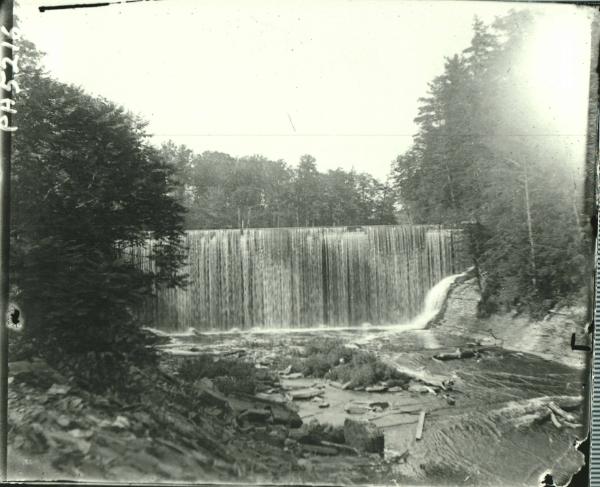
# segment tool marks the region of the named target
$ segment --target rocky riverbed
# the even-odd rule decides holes
[[[137,370],[143,389],[135,401],[111,394],[99,396],[81,390],[40,361],[11,363],[10,405],[10,477],[16,479],[57,479],[147,481],[225,481],[359,484],[363,483],[400,484],[538,485],[545,472],[551,472],[557,485],[565,483],[584,461],[573,445],[586,436],[586,371],[539,354],[507,349],[496,333],[478,330],[464,298],[473,284],[464,283],[454,290],[439,325],[428,330],[359,329],[288,332],[205,334],[194,332],[165,338],[159,371]],[[343,348],[373,355],[388,370],[395,370],[403,380],[380,380],[362,385],[306,375],[300,368],[312,343],[331,339],[343,344]],[[235,363],[252,371],[252,391],[241,383],[192,375],[184,367],[201,357],[208,363]]]

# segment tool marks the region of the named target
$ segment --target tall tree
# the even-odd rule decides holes
[[[45,74],[41,66],[41,56],[31,43],[21,45],[22,69],[17,79],[24,92],[19,96],[18,131],[15,136],[12,179],[11,278],[16,299],[21,305],[25,315],[25,337],[37,343],[40,352],[55,364],[65,351],[71,356],[88,357],[88,371],[92,366],[88,353],[117,361],[128,355],[145,354],[144,342],[138,335],[139,323],[135,318],[135,307],[150,294],[156,285],[179,285],[184,281],[178,270],[183,256],[180,239],[182,232],[182,208],[176,201],[172,169],[145,140],[144,123],[121,107],[104,99],[90,96],[78,88],[59,82]],[[155,243],[149,258],[153,260],[155,271],[144,270],[133,263],[128,253],[132,247],[146,242],[150,237]]]
[[[471,224],[472,249],[483,292],[482,311],[490,312],[501,307],[527,307],[533,311],[542,311],[579,291],[583,276],[583,245],[571,193],[573,161],[546,138],[521,136],[546,122],[530,102],[530,93],[526,80],[526,52],[536,21],[530,14],[514,12],[487,25],[475,18],[471,44],[461,53],[447,59],[443,73],[430,83],[429,95],[421,101],[417,122],[419,131],[410,150],[397,158],[393,166],[393,178],[402,211],[411,222],[420,223]]]

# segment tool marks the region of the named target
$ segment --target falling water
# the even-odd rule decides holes
[[[189,286],[184,289],[161,289],[142,311],[143,317],[154,327],[170,331],[194,328],[201,330],[222,330],[257,328],[289,328],[357,326],[366,323],[381,325],[404,323],[421,314],[427,306],[425,300],[428,290],[445,277],[458,272],[455,245],[457,231],[430,226],[411,226],[407,225],[321,228],[295,228],[191,231],[187,232],[188,261],[185,271],[189,276]],[[139,250],[142,258],[147,255],[149,248]]]

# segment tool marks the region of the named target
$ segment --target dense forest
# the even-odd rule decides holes
[[[536,21],[531,14],[514,12],[488,26],[476,18],[473,27],[474,33],[471,44],[462,52],[446,60],[444,72],[430,83],[428,97],[422,99],[416,121],[419,127],[413,146],[394,161],[393,174],[397,198],[407,219],[415,223],[464,224],[470,233],[472,252],[483,294],[481,310],[483,314],[506,308],[528,309],[534,312],[542,312],[579,292],[585,284],[586,265],[590,265],[589,223],[586,217],[592,196],[583,197],[582,171],[583,161],[574,161],[563,138],[548,136],[553,130],[530,100],[532,95],[526,79],[527,59],[524,55]]]
[[[394,211],[395,198],[390,187],[380,182],[368,174],[338,169],[324,173],[318,171],[315,158],[309,155],[302,156],[296,168],[281,160],[273,161],[259,155],[237,158],[224,153],[207,151],[197,155],[188,148],[169,142],[161,147],[161,156],[175,168],[178,182],[177,199],[188,210],[186,216],[186,227],[191,229],[239,228],[250,227],[327,226],[381,224],[392,224],[396,222]]]

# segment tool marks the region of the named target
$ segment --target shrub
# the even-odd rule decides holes
[[[178,368],[178,376],[183,379],[190,382],[194,382],[202,378],[206,378],[211,379],[217,388],[224,393],[238,392],[252,394],[256,391],[257,385],[259,381],[255,367],[251,364],[243,361],[216,359],[209,355],[202,355],[184,361]]]
[[[351,382],[353,387],[365,387],[381,381],[388,381],[393,380],[402,383],[407,383],[410,378],[382,362],[377,356],[369,352],[355,351],[351,360],[332,369],[327,375],[328,378],[344,383]]]
[[[408,382],[409,378],[382,362],[375,354],[346,347],[342,339],[324,338],[316,338],[308,342],[305,346],[305,357],[294,355],[285,359],[284,363],[291,366],[294,371],[302,372],[306,376],[332,379],[343,383],[350,382],[356,387],[372,385],[380,381],[397,381],[402,384]]]

